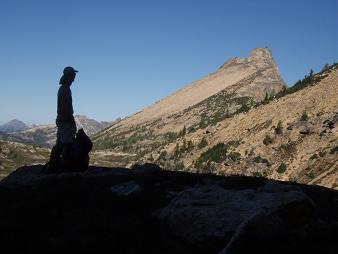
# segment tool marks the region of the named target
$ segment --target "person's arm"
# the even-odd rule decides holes
[[[72,100],[72,96],[71,91],[69,87],[64,87],[66,88],[62,89],[60,104],[61,103],[61,112],[63,122],[74,122],[73,111]]]

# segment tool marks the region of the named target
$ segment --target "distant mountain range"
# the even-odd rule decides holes
[[[0,126],[0,139],[2,140],[18,142],[31,144],[38,145],[44,147],[51,147],[55,144],[56,136],[56,128],[55,124],[39,125],[35,125],[30,127],[23,122],[18,120],[13,120]],[[112,122],[99,122],[95,120],[88,118],[83,115],[75,115],[75,121],[78,129],[83,128],[86,133],[90,136],[110,126]]]
[[[30,127],[23,122],[19,120],[15,119],[12,120],[2,125],[0,125],[0,132],[10,133],[11,132],[18,132],[23,131],[29,128]]]
[[[49,149],[55,144],[57,127],[53,124],[43,125],[35,125],[30,127],[21,121],[17,120],[13,120],[1,126],[5,132],[0,132],[0,179],[6,176],[15,169],[20,166],[38,164],[45,164],[49,159],[50,151]],[[112,122],[99,122],[82,115],[76,115],[75,120],[78,129],[83,128],[88,135],[92,135],[110,126]]]

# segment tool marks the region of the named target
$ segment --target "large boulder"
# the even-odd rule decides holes
[[[301,217],[310,218],[314,208],[313,202],[308,197],[298,186],[270,183],[257,189],[233,190],[227,190],[217,184],[206,186],[197,186],[188,188],[181,192],[165,207],[156,211],[155,216],[161,220],[166,222],[173,233],[185,241],[191,244],[201,244],[205,242],[209,239],[228,239],[237,231],[241,224],[250,220],[258,215],[261,217],[268,216],[275,214],[287,207],[288,211],[292,211],[287,219],[288,223],[296,221]],[[274,224],[278,230],[282,228],[283,221],[278,221]]]
[[[42,165],[36,165],[32,166],[28,166],[20,167],[5,178],[0,181],[0,186],[10,189],[23,188],[38,185],[45,182],[52,181],[64,181],[68,179],[71,181],[76,181],[79,179],[93,179],[113,177],[120,176],[128,176],[132,173],[129,169],[123,168],[113,168],[115,169],[100,167],[90,167],[84,172],[69,172],[65,171],[58,173],[45,173],[44,166]]]
[[[90,167],[85,173],[41,174],[42,164],[18,169],[0,182],[0,198],[1,202],[0,217],[0,243],[3,250],[9,249],[13,253],[39,253],[47,250],[52,253],[70,252],[77,253],[180,253],[185,254],[228,253],[273,253],[277,254],[294,253],[335,253],[338,246],[338,192],[328,189],[291,183],[284,183],[256,177],[233,176],[229,177],[150,169],[144,166],[139,174],[130,169]]]
[[[133,196],[140,192],[141,190],[141,188],[139,184],[138,184],[134,181],[130,181],[124,183],[113,185],[110,189],[113,194],[119,197],[128,197]]]
[[[132,172],[136,174],[144,174],[157,172],[161,170],[160,166],[159,166],[156,164],[149,163],[146,163],[142,164],[134,164],[131,168]]]

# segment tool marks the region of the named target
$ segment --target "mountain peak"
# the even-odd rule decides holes
[[[88,135],[92,135],[101,130],[107,127],[112,123],[110,122],[99,122],[84,115],[75,115],[75,121],[78,129],[83,128]]]
[[[235,57],[228,60],[219,68],[219,70],[226,69],[230,67],[237,66],[237,65],[246,64],[254,66],[261,68],[264,68],[271,67],[273,64],[275,68],[276,66],[272,56],[272,52],[269,48],[265,47],[266,48],[257,48],[253,49],[250,53],[250,56],[247,58],[243,58]]]
[[[256,48],[251,51],[249,59],[272,59],[272,52],[269,48],[265,47],[266,48]]]
[[[12,120],[7,123],[9,124],[25,124],[25,123],[17,119],[12,119]]]
[[[15,119],[12,120],[0,126],[0,131],[9,133],[10,132],[14,132],[21,131],[25,130],[29,128],[25,123],[19,120]]]
[[[83,119],[89,119],[87,116],[78,114],[74,116],[76,117],[74,118]]]
[[[216,71],[190,84],[161,100],[151,105],[140,112],[118,123],[119,126],[135,125],[167,116],[183,111],[200,103],[208,98],[217,94],[225,89],[229,93],[235,92],[240,97],[249,97],[256,101],[264,99],[266,93],[270,94],[279,92],[284,87],[284,83],[281,78],[276,64],[272,57],[271,51],[267,48],[257,48],[252,51],[250,56],[246,58],[242,58],[236,57],[231,59],[226,62]]]

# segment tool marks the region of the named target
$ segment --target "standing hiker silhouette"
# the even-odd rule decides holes
[[[62,77],[61,77],[59,82],[60,86],[57,95],[57,116],[56,120],[57,132],[57,138],[55,146],[53,147],[50,155],[50,159],[48,167],[48,172],[55,172],[57,168],[62,167],[67,167],[70,163],[70,152],[71,146],[75,139],[76,131],[76,125],[73,113],[72,99],[72,95],[70,87],[75,79],[77,71],[72,67],[69,66],[64,68]]]

